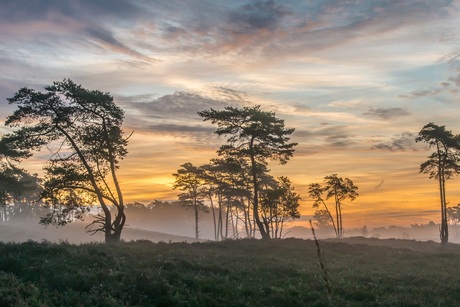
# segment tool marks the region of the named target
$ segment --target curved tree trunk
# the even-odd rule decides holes
[[[260,219],[258,210],[259,200],[259,193],[256,163],[253,155],[251,155],[251,164],[253,184],[254,193],[253,204],[253,215],[260,232],[262,239],[270,239],[270,235],[265,229],[265,227],[263,223]]]

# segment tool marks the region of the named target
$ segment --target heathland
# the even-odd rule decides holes
[[[251,239],[193,243],[153,243],[149,241],[136,241],[107,244],[94,243],[77,245],[64,242],[57,244],[48,242],[0,243],[0,306],[7,306],[458,306],[460,302],[460,276],[456,268],[460,267],[460,246],[455,244],[442,245],[432,242],[421,242],[410,240],[390,240],[357,238],[320,240],[319,244],[321,252],[320,258],[314,241],[298,239],[255,240]],[[320,269],[320,261],[324,264],[326,270]]]

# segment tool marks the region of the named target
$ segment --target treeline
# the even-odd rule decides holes
[[[29,205],[35,202],[48,210],[40,222],[46,225],[53,224],[60,226],[85,218],[94,204],[100,209],[87,228],[90,233],[103,232],[106,242],[118,242],[126,222],[126,205],[117,173],[120,160],[126,156],[129,136],[125,136],[122,127],[125,112],[115,104],[110,94],[95,90],[88,90],[68,79],[45,86],[45,93],[22,87],[8,102],[18,107],[6,120],[5,124],[14,131],[1,137],[0,142],[1,173],[10,177],[0,179],[3,209],[14,204],[14,208],[20,208],[19,194],[24,198],[26,187],[19,184],[27,177],[32,177],[15,165],[46,147],[51,153],[44,165],[44,175],[42,179],[35,178],[34,199],[23,198]],[[296,193],[292,182],[285,176],[274,178],[267,167],[269,159],[285,165],[293,155],[297,143],[289,141],[294,129],[285,127],[284,120],[277,118],[275,113],[261,110],[260,106],[238,108],[229,106],[221,110],[210,109],[198,112],[199,116],[217,126],[215,134],[226,137],[226,142],[217,149],[217,158],[212,158],[208,164],[196,166],[189,162],[182,165],[174,175],[176,181],[174,187],[182,192],[179,196],[180,202],[194,209],[195,237],[199,238],[200,212],[209,210],[213,217],[214,239],[219,240],[231,237],[243,237],[282,238],[287,221],[300,217],[299,208],[300,195]],[[332,175],[338,180],[333,192],[328,190],[328,185],[316,188],[315,193],[310,192],[310,197],[324,205],[324,209],[335,229],[336,237],[341,237],[343,232],[342,209],[343,200],[356,198],[357,193],[353,194],[357,188],[351,181]],[[332,210],[324,202],[333,197],[335,201]],[[8,176],[10,168],[15,174]],[[5,210],[4,219],[8,218]]]
[[[257,227],[254,217],[253,192],[251,182],[249,166],[245,160],[229,157],[212,159],[210,163],[196,167],[190,163],[183,164],[179,170],[172,176],[176,178],[174,188],[184,191],[179,196],[179,200],[184,204],[190,206],[194,209],[195,225],[195,238],[199,239],[199,231],[200,212],[210,212],[212,217],[215,240],[244,237],[253,239],[257,234]],[[283,176],[278,178],[271,176],[267,168],[263,165],[258,165],[260,217],[266,231],[273,238],[282,238],[284,228],[289,220],[300,217],[299,208],[300,197],[296,192],[289,178]]]

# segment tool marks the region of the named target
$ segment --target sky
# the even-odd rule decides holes
[[[419,173],[419,166],[431,152],[427,146],[413,141],[421,128],[430,121],[460,134],[460,0],[307,0],[303,1],[127,0],[36,0],[0,0],[0,134],[10,132],[2,123],[15,108],[5,101],[21,87],[39,89],[68,77],[85,88],[110,92],[126,113],[124,129],[128,134],[134,131],[128,146],[129,154],[122,162],[119,173],[126,201],[174,200],[179,192],[172,189],[174,173],[187,161],[200,166],[216,156],[216,151],[226,140],[213,134],[215,127],[201,120],[196,112],[211,108],[238,107],[260,105],[263,110],[275,112],[277,117],[284,119],[286,127],[295,129],[291,140],[298,143],[294,156],[286,165],[268,164],[274,176],[288,176],[302,198],[301,209],[304,225],[314,212],[307,191],[308,184],[322,181],[325,176],[332,174],[352,179],[361,195],[353,202],[346,202],[343,209],[344,227],[376,227],[393,225],[406,226],[440,220],[437,182]],[[460,204],[460,178],[447,183],[449,205]],[[23,163],[27,170],[39,172],[46,150]]]

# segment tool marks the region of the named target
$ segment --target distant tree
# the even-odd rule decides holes
[[[331,226],[334,221],[332,220],[331,219],[330,213],[327,210],[323,209],[317,209],[314,214],[313,217],[313,218],[315,222],[315,226],[319,227],[320,228],[325,228]]]
[[[460,221],[460,204],[455,205],[457,206],[447,207],[447,218],[453,223],[454,231],[454,235],[456,238],[457,234],[457,225]]]
[[[198,112],[204,121],[210,121],[218,126],[216,134],[230,136],[227,140],[227,144],[222,146],[218,151],[219,155],[232,156],[247,159],[251,168],[250,173],[252,178],[253,196],[253,216],[263,239],[267,239],[271,236],[266,230],[259,214],[259,194],[258,165],[267,165],[267,159],[277,160],[281,164],[285,164],[293,156],[295,143],[289,143],[289,136],[293,133],[294,129],[286,129],[284,125],[284,121],[275,117],[275,113],[262,111],[259,105],[251,108],[247,107],[242,108],[228,107],[221,111],[212,109]]]
[[[343,238],[343,229],[342,206],[344,201],[347,200],[353,201],[360,195],[355,191],[359,188],[348,178],[343,179],[335,174],[324,177],[324,185],[322,186],[317,183],[309,184],[309,195],[314,201],[313,207],[317,208],[322,204],[333,225],[337,238]],[[333,215],[326,203],[326,200],[333,198],[333,203],[335,210]]]
[[[12,133],[4,135],[0,142],[0,148],[6,148],[11,151],[6,155],[21,159],[28,158],[35,152],[46,146],[52,153],[44,169],[43,191],[40,196],[52,209],[51,215],[43,219],[43,223],[55,223],[59,224],[79,218],[87,206],[98,202],[103,212],[87,227],[90,232],[103,232],[107,243],[120,241],[121,233],[126,220],[123,197],[117,174],[120,160],[126,156],[127,139],[123,135],[121,127],[125,113],[113,102],[113,98],[107,93],[85,89],[70,80],[66,79],[45,88],[47,92],[40,92],[27,88],[21,88],[12,98],[8,99],[9,103],[17,105],[17,110],[7,118],[5,125],[18,129]],[[117,209],[113,219],[110,206]]]
[[[134,222],[138,224],[142,223],[144,219],[150,220],[148,219],[152,218],[149,215],[151,210],[148,206],[142,203],[138,202],[134,202],[130,203],[127,203],[125,209],[125,213],[127,217],[132,222],[130,223],[134,223]]]
[[[18,204],[25,202],[29,203],[38,200],[40,191],[40,181],[37,174],[33,175],[29,174],[26,170],[22,169],[18,165],[21,159],[25,154],[24,152],[14,149],[9,146],[4,141],[0,140],[0,205],[5,205],[13,203]]]
[[[0,162],[0,221],[9,221],[13,219],[27,219],[32,217],[40,210],[33,210],[38,208],[32,205],[38,203],[40,191],[41,192],[40,181],[37,175],[31,175],[26,171],[3,159]]]
[[[203,190],[204,194],[206,195],[210,202],[211,211],[213,219],[214,239],[216,241],[218,241],[221,233],[222,225],[222,199],[220,191],[221,191],[224,184],[220,178],[220,168],[212,164],[212,162],[201,166],[203,170],[203,179],[205,182],[206,186]],[[214,199],[215,194],[219,198],[216,206]]]
[[[261,205],[262,216],[266,231],[270,234],[272,238],[282,238],[284,227],[287,221],[298,218],[300,218],[299,206],[300,207],[299,202],[301,198],[295,191],[295,189],[288,177],[282,176],[277,178],[275,186],[273,188],[267,189],[262,192]]]
[[[460,222],[460,204],[458,204],[458,205],[450,207],[447,207],[447,214],[448,220],[452,221],[455,225],[456,224]]]
[[[4,207],[13,201],[13,194],[18,191],[18,184],[20,179],[18,177],[18,169],[15,167],[6,163],[1,163],[0,166],[0,204]]]
[[[328,206],[323,195],[324,190],[322,186],[318,183],[313,183],[309,185],[308,190],[309,195],[314,201],[313,208],[319,208],[322,204],[324,207],[324,209],[317,210],[315,213],[315,218],[319,218],[317,222],[321,221],[321,224],[325,224],[326,214],[329,219],[329,221],[332,225],[335,233],[337,237],[339,237],[336,222],[333,216],[331,211]]]
[[[452,134],[452,132],[447,130],[445,126],[439,126],[433,123],[429,123],[422,128],[415,142],[424,142],[428,144],[430,148],[434,148],[435,150],[432,154],[428,156],[428,160],[420,165],[420,173],[428,174],[430,179],[433,178],[437,180],[439,184],[441,215],[440,237],[442,245],[448,243],[448,222],[447,211],[446,188],[446,181],[452,178],[460,172],[460,163],[458,151],[459,147],[459,137]]]
[[[211,159],[210,163],[201,166],[206,187],[205,190],[211,205],[211,209],[213,214],[213,218],[215,235],[215,240],[224,239],[228,237],[228,228],[230,223],[236,226],[237,222],[231,220],[234,214],[238,220],[240,211],[246,212],[243,199],[251,193],[246,188],[246,184],[243,176],[245,165],[245,161],[229,157],[221,158]],[[237,233],[237,229],[233,229],[233,233]],[[242,221],[246,223],[245,217]],[[237,208],[232,208],[236,206]]]
[[[361,234],[363,237],[367,237],[368,235],[368,230],[366,225],[365,225],[362,227]],[[404,232],[403,235],[404,237]]]
[[[177,172],[172,175],[175,177],[175,183],[173,186],[174,189],[178,189],[185,192],[180,194],[179,195],[179,199],[185,203],[189,203],[193,206],[194,210],[195,222],[195,238],[199,240],[199,222],[200,218],[199,211],[205,209],[202,200],[204,198],[205,192],[203,191],[203,187],[205,183],[203,177],[203,169],[195,166],[191,163],[184,163],[181,167]]]
[[[437,224],[433,221],[430,221],[426,224],[422,224],[424,223],[419,224],[415,223],[416,224],[411,224],[411,228],[418,230],[419,229],[435,228],[439,228],[439,225]]]

